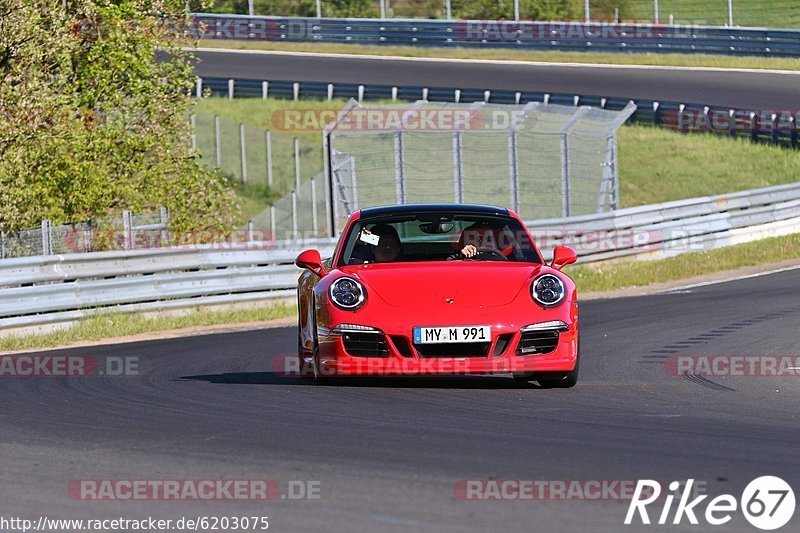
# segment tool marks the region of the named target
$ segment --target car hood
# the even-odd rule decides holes
[[[539,272],[541,265],[527,263],[491,262],[457,262],[373,264],[349,266],[340,270],[361,280],[367,288],[368,297],[377,296],[391,306],[407,308],[432,307],[450,308],[454,307],[490,307],[508,304],[526,287],[530,279]]]

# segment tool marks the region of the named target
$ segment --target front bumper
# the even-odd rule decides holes
[[[496,374],[519,372],[572,371],[575,367],[578,355],[578,324],[575,320],[567,324],[567,330],[559,332],[556,347],[547,353],[534,353],[518,354],[522,336],[520,324],[492,325],[492,338],[485,355],[453,356],[429,355],[436,350],[427,349],[427,354],[420,352],[413,343],[412,329],[404,328],[392,331],[380,330],[385,337],[386,354],[353,356],[346,348],[343,336],[326,332],[319,338],[319,372],[324,376],[349,376],[392,375],[414,376],[435,375]]]

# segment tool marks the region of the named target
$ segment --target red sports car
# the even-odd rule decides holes
[[[504,208],[473,205],[401,205],[364,209],[351,215],[333,256],[324,262],[317,250],[308,250],[297,256],[296,265],[307,270],[299,278],[298,295],[299,321],[298,348],[301,368],[313,370],[315,378],[374,375],[446,375],[510,373],[517,379],[537,381],[542,387],[572,387],[577,383],[579,364],[578,304],[575,283],[560,270],[578,258],[569,247],[556,247],[551,265],[544,264],[539,250],[517,214]]]

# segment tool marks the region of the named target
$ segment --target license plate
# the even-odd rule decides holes
[[[425,327],[417,327],[413,328],[414,344],[420,344],[454,343],[477,342],[491,342],[491,326],[484,325],[482,326]]]

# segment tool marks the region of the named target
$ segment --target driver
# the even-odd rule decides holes
[[[447,260],[470,259],[475,258],[480,254],[489,255],[500,260],[507,260],[506,256],[498,249],[497,242],[497,234],[493,228],[487,223],[478,222],[468,227],[463,230],[459,240],[460,251],[448,257]]]
[[[400,239],[397,231],[393,226],[386,224],[379,224],[372,227],[369,232],[380,237],[379,241],[373,251],[375,262],[391,262],[399,260],[402,254],[402,248]]]

